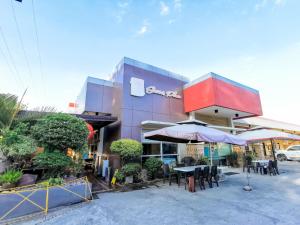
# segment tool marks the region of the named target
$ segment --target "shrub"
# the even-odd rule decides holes
[[[15,131],[13,131],[7,130],[3,132],[3,136],[0,142],[0,151],[10,160],[16,162],[21,166],[21,164],[26,163],[26,161],[30,159],[31,155],[36,151],[36,144],[34,140],[32,138],[21,135],[20,135]]]
[[[123,162],[128,162],[133,161],[141,156],[142,152],[142,148],[143,148],[141,143],[135,140],[129,139],[122,139],[112,142],[110,149],[111,149],[112,153],[114,153],[119,154]]]
[[[87,144],[88,130],[86,124],[83,120],[71,115],[60,113],[55,114],[51,114],[40,119],[32,129],[32,134],[39,144],[47,149],[51,151],[55,150],[66,151],[68,147],[74,150],[74,151],[81,152],[86,148]]]
[[[202,165],[208,165],[209,161],[207,157],[202,156],[197,160],[197,164]]]
[[[162,161],[160,159],[153,157],[151,157],[146,160],[144,165],[148,172],[148,174],[150,177],[151,178],[155,178],[158,171],[159,170],[160,170],[162,165]]]
[[[141,171],[141,165],[138,163],[128,163],[123,166],[121,172],[122,170],[122,173],[126,176],[137,176]]]
[[[236,167],[238,164],[238,154],[236,152],[232,152],[226,157],[230,165],[231,166]]]
[[[49,178],[48,182],[49,186],[51,186],[62,185],[64,182],[65,181],[61,178],[60,177],[54,178],[50,177],[52,178]]]
[[[122,171],[118,171],[120,170],[116,171],[114,176],[116,177],[117,182],[122,183],[124,181],[125,177],[125,176]]]
[[[22,176],[22,172],[17,170],[9,170],[4,173],[5,174],[0,175],[0,184],[15,184],[20,180]]]
[[[46,171],[45,177],[58,177],[62,175],[66,169],[72,165],[72,161],[70,157],[67,156],[59,151],[55,151],[53,152],[47,152],[41,153],[36,156],[33,158],[33,162],[36,167],[40,169],[45,169]]]

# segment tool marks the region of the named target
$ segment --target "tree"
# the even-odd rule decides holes
[[[111,149],[112,153],[114,153],[119,154],[123,162],[128,162],[133,161],[141,156],[143,147],[141,143],[135,140],[129,139],[122,139],[112,142],[110,149]]]
[[[39,120],[32,128],[32,135],[39,144],[44,147],[49,151],[58,150],[65,152],[69,147],[75,151],[80,152],[86,149],[87,144],[88,130],[85,122],[81,119],[71,115],[60,113],[48,115]]]

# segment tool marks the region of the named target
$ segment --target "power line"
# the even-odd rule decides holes
[[[17,79],[15,75],[16,75],[11,66],[8,59],[5,54],[0,44],[0,52],[3,57],[4,58],[8,68],[9,68],[9,70],[11,74],[14,78],[16,82],[17,85],[18,83],[19,87],[19,88],[23,88],[22,87],[19,82],[21,81]]]
[[[32,0],[32,8],[33,20],[35,33],[37,48],[38,55],[39,61],[39,65],[41,78],[42,84],[43,86],[45,83],[44,74],[42,65],[42,61],[40,47],[39,41],[38,30],[37,22],[35,8],[34,0]],[[45,97],[46,97],[46,88],[43,88]]]
[[[16,15],[14,5],[13,0],[11,0],[11,7],[13,15],[14,21],[16,25],[18,36],[21,46],[22,50],[25,60],[27,66],[31,81],[33,81],[32,71],[30,66],[29,62],[25,49],[23,40],[20,29]]]
[[[1,25],[0,28],[0,33],[2,37],[3,42],[5,46],[7,52],[9,56],[9,58],[13,67],[18,78],[24,86],[24,83],[21,77],[20,76],[20,75],[15,62],[13,57],[12,56],[10,49],[8,45],[3,31]]]

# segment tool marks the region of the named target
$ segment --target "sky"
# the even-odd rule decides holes
[[[11,93],[20,96],[28,88],[24,101],[30,109],[42,106],[52,106],[59,110],[66,110],[69,102],[74,102],[87,76],[92,76],[107,79],[121,59],[125,56],[166,69],[185,76],[192,80],[209,72],[214,72],[233,80],[259,90],[263,107],[264,117],[300,124],[299,84],[300,80],[300,0],[294,0],[189,0],[140,1],[126,0],[122,1],[78,0],[25,0],[21,3],[11,0],[0,0],[0,93]]]

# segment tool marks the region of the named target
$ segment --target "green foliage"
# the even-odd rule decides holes
[[[81,152],[86,148],[87,144],[88,130],[84,121],[83,120],[71,115],[60,113],[55,114],[51,114],[46,116],[37,122],[35,126],[33,126],[32,130],[32,134],[39,144],[47,149],[52,151],[55,150],[66,151],[68,147],[74,150],[74,151]]]
[[[9,130],[5,130],[4,129],[2,138],[0,140],[0,151],[7,157],[12,161],[19,163],[24,162],[28,159],[29,159],[31,155],[35,152],[36,148],[36,146],[35,141],[31,138],[23,135],[19,135],[18,132]]]
[[[148,172],[148,176],[149,174],[151,178],[155,178],[157,172],[161,169],[162,165],[162,161],[160,159],[153,157],[151,157],[146,160],[144,165]]]
[[[129,163],[127,164],[126,164],[122,167],[121,172],[126,176],[137,176],[141,171],[141,165],[138,163]]]
[[[9,128],[14,118],[15,117],[19,107],[17,96],[9,94],[0,94],[0,130],[7,128]]]
[[[72,166],[72,159],[59,151],[54,151],[52,152],[47,152],[41,153],[36,156],[33,158],[33,162],[36,167],[41,169],[45,169],[46,171],[45,177],[58,177],[64,174],[65,170],[71,166]]]
[[[49,178],[48,182],[49,186],[51,186],[62,185],[64,182],[65,181],[61,178],[60,177],[54,178],[50,177],[52,178]]]
[[[142,153],[142,149],[143,147],[141,143],[135,140],[129,139],[122,139],[112,142],[110,149],[111,149],[112,153],[114,153],[119,154],[123,161],[126,162],[132,161],[140,157]]]
[[[208,165],[209,163],[209,159],[206,157],[204,156],[202,156],[197,160],[197,164],[202,165]]]
[[[226,157],[230,165],[231,166],[235,167],[238,166],[238,154],[236,152],[232,152]]]
[[[15,184],[20,180],[22,176],[22,172],[17,170],[9,170],[4,173],[5,174],[0,175],[0,184]]]
[[[118,170],[115,174],[115,175],[117,182],[121,183],[125,180],[125,176],[122,171],[120,171]]]

